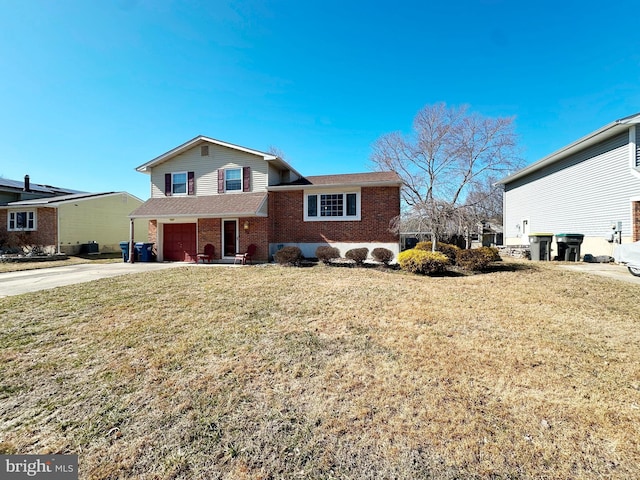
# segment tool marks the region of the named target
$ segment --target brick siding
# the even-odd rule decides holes
[[[157,229],[158,227],[157,220],[150,220],[148,226],[148,242],[150,243],[154,243],[157,249]]]
[[[315,221],[305,222],[303,218],[304,199],[302,190],[270,192],[269,197],[269,211],[271,227],[271,233],[269,241],[273,243],[310,243],[333,242],[398,242],[398,236],[389,230],[390,221],[400,214],[400,202],[399,187],[366,187],[361,189],[361,221]],[[387,206],[386,210],[379,207],[383,205]]]
[[[204,252],[204,248],[206,244],[210,243],[215,246],[214,255],[214,259],[220,259],[222,254],[221,249],[222,242],[221,239],[221,220],[216,218],[202,218],[198,220],[198,246],[199,252]]]
[[[35,245],[57,249],[57,219],[56,210],[52,208],[37,208],[36,215],[36,226],[37,230],[33,231],[15,232],[11,232],[7,231],[8,221],[8,212],[6,209],[3,217],[3,230],[7,236],[7,245],[15,247],[27,246]]]
[[[632,231],[633,241],[635,242],[640,240],[640,202],[635,201],[637,202],[633,202],[632,225]]]
[[[251,218],[240,218],[238,223],[239,231],[239,244],[240,252],[246,252],[249,245],[254,244],[258,247],[253,257],[254,260],[261,261],[268,261],[269,253],[269,219],[265,217],[253,217]],[[245,222],[248,222],[248,230],[243,229]]]

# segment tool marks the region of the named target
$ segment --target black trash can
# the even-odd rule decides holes
[[[531,260],[536,261],[547,261],[551,260],[551,245],[553,237],[553,233],[533,233],[529,235],[531,256]]]
[[[151,262],[155,261],[155,256],[153,252],[153,247],[154,243],[139,242],[135,244],[135,250],[139,261],[144,262]]]
[[[558,247],[558,260],[576,262],[580,261],[580,249],[584,238],[584,234],[570,233],[560,233],[556,235],[556,240]]]

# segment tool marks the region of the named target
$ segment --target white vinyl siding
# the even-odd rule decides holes
[[[268,178],[268,162],[261,157],[244,152],[238,151],[218,145],[209,144],[209,156],[201,156],[201,145],[197,145],[185,152],[153,168],[151,174],[151,197],[164,197],[164,174],[169,173],[194,171],[195,191],[198,196],[217,195],[218,191],[217,184],[218,180],[217,173],[218,169],[251,167],[251,192],[257,192],[266,191]]]
[[[528,219],[530,232],[575,233],[600,237],[609,232],[612,222],[622,221],[624,235],[629,235],[631,231],[631,198],[640,195],[640,179],[632,174],[629,164],[628,145],[629,136],[626,132],[589,148],[540,171],[506,185],[505,192],[505,211],[504,222],[505,238],[512,239],[522,235],[518,227],[524,219]]]

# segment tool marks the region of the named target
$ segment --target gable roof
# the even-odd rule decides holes
[[[640,112],[610,123],[591,133],[577,140],[555,152],[500,180],[495,184],[504,185],[528,175],[578,152],[628,130],[630,125],[640,124]]]
[[[190,140],[155,158],[137,167],[136,170],[142,173],[148,173],[150,169],[179,155],[200,144],[209,143],[242,152],[261,157],[265,160],[273,164],[278,168],[282,170],[290,170],[300,176],[298,172],[286,162],[278,156],[272,154],[225,142],[201,135],[199,135]]]
[[[300,179],[290,183],[273,186],[268,187],[268,190],[298,190],[302,188],[308,189],[334,187],[349,187],[360,186],[364,187],[383,186],[402,186],[402,181],[396,173],[391,171],[383,172],[372,172],[345,174],[310,176],[300,178]]]
[[[55,207],[62,204],[82,201],[91,198],[103,197],[121,194],[125,194],[142,201],[136,197],[126,192],[105,192],[101,193],[80,193],[65,195],[61,195],[50,197],[18,201],[7,203],[6,207],[26,206],[35,207],[47,207],[45,206]]]
[[[148,200],[130,214],[130,218],[157,218],[180,217],[219,218],[225,216],[264,216],[261,210],[267,198],[267,193],[249,193],[205,196],[176,196],[152,198]]]

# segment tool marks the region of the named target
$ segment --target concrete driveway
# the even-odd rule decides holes
[[[87,282],[94,280],[128,274],[159,270],[189,265],[185,263],[159,263],[155,262],[127,264],[123,263],[95,264],[81,264],[66,266],[32,270],[0,273],[0,298],[15,295],[69,285]]]
[[[640,277],[633,276],[628,270],[626,266],[612,263],[599,263],[577,262],[568,262],[560,264],[562,268],[585,273],[593,274],[635,284],[640,285]]]

